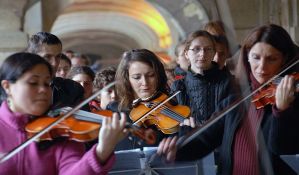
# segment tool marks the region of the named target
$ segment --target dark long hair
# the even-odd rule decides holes
[[[51,76],[53,76],[53,71],[51,66],[46,60],[39,56],[35,54],[30,53],[26,53],[20,52],[22,53],[17,53],[12,55],[5,59],[0,68],[0,82],[3,80],[7,80],[12,83],[14,83],[25,73],[30,70],[35,66],[41,64],[46,65]],[[7,95],[4,90],[2,85],[0,89],[1,93],[1,101],[6,99]]]
[[[120,101],[119,108],[121,109],[125,108],[129,108],[134,99],[134,92],[131,86],[129,79],[129,74],[128,70],[131,64],[132,63],[138,61],[146,64],[153,68],[157,82],[157,91],[167,94],[168,94],[169,90],[169,88],[167,84],[167,77],[162,63],[158,57],[152,52],[146,49],[134,49],[124,53],[122,57],[116,73],[116,77],[115,77],[117,82],[116,87],[117,96],[118,96]]]
[[[256,28],[251,31],[247,36],[243,42],[241,49],[240,55],[237,66],[236,73],[236,77],[238,78],[242,85],[250,80],[249,77],[251,73],[250,65],[249,64],[248,59],[248,55],[251,49],[256,43],[261,42],[268,44],[275,48],[282,53],[283,56],[285,60],[285,65],[287,65],[291,63],[295,57],[297,53],[297,46],[295,45],[287,31],[280,26],[273,24],[267,24],[269,25],[264,25]],[[244,70],[247,72],[245,72],[247,76],[244,76]],[[294,70],[291,70],[286,73],[292,72]]]

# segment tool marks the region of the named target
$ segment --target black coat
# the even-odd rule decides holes
[[[64,79],[59,77],[55,77],[52,81],[51,83],[51,87],[53,91],[52,96],[52,100],[53,102],[51,107],[52,111],[53,109],[57,109],[62,107],[66,107],[68,106],[73,107],[80,103],[83,99],[84,93],[84,88],[78,83],[72,80],[68,79]]]
[[[246,116],[245,104],[244,103],[235,109],[226,115],[226,116],[210,127],[185,146],[178,150],[176,160],[195,160],[203,157],[212,151],[220,145],[220,161],[219,170],[220,174],[226,175],[230,175],[232,173],[233,159],[233,149],[236,130],[237,130],[241,123],[243,116]],[[275,147],[273,138],[275,133],[277,133],[278,129],[276,124],[278,118],[282,119],[288,117],[290,112],[279,113],[275,112],[274,107],[270,105],[265,107],[263,118],[260,129],[258,133],[259,152],[258,154],[259,156],[260,174],[263,175],[270,174],[285,175],[292,174],[296,174],[290,167],[286,165],[276,152],[273,151]],[[235,99],[232,95],[221,102],[221,105],[219,105],[219,110],[231,103]],[[298,110],[291,113],[298,116]],[[272,167],[268,165],[269,161]],[[295,110],[293,108],[288,110]]]
[[[191,116],[195,118],[197,123],[201,123],[207,120],[215,110],[219,103],[221,101],[227,97],[234,92],[234,78],[230,75],[219,69],[217,64],[213,62],[211,70],[204,71],[204,75],[196,74],[188,70],[185,78],[177,80],[173,83],[171,87],[171,91],[174,92],[179,90],[182,92],[176,96],[177,101],[179,104],[189,106],[191,109]]]

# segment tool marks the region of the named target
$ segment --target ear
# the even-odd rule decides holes
[[[1,83],[1,85],[7,95],[10,95],[10,82],[7,80],[2,80]]]
[[[186,59],[190,62],[189,56],[188,55],[186,50],[184,53]]]

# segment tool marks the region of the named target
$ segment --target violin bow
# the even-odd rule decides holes
[[[95,93],[91,96],[73,108],[64,115],[57,120],[46,127],[41,131],[29,139],[25,141],[25,142],[18,146],[8,153],[4,154],[0,157],[0,163],[2,163],[9,159],[22,150],[31,143],[35,140],[40,137],[47,132],[53,127],[64,120],[70,116],[82,107],[95,98],[100,95],[103,91],[107,90],[116,84],[116,82],[114,81]]]
[[[253,95],[270,83],[275,79],[280,76],[292,67],[299,63],[299,59],[296,59],[298,60],[288,66],[283,70],[281,72],[274,76],[265,83],[255,90],[243,98],[239,99],[232,103],[233,104],[225,108],[218,113],[220,115],[215,115],[213,118],[213,116],[202,125],[195,128],[189,133],[179,138],[176,145],[178,149],[179,149],[186,145],[187,144],[199,135],[204,131],[222,118],[228,113],[234,109],[242,103],[248,99]]]
[[[134,125],[138,125],[136,124],[142,121],[142,119],[143,119],[150,115],[151,113],[159,108],[166,103],[175,96],[181,92],[182,91],[178,91],[174,93],[174,94],[167,98],[163,101],[157,105],[153,108],[151,109],[147,112],[141,117],[132,124]]]

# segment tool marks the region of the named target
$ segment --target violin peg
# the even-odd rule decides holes
[[[128,136],[128,139],[131,141],[133,141],[133,137],[132,136]]]
[[[143,144],[141,143],[143,142],[139,140],[137,143],[139,145]]]

